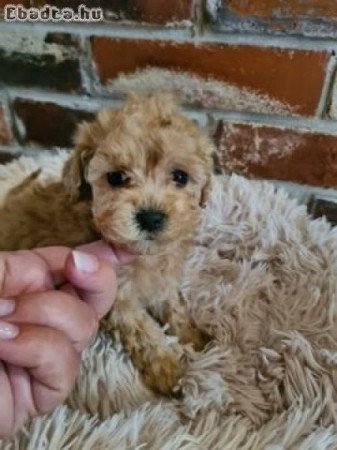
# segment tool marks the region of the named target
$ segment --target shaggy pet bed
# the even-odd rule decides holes
[[[67,403],[48,416],[36,419],[14,439],[0,442],[0,449],[81,449],[149,449],[168,450],[303,449],[337,449],[337,412],[336,407],[337,363],[336,328],[337,274],[337,231],[322,220],[310,220],[304,206],[300,206],[283,191],[276,191],[270,184],[250,181],[237,176],[218,178],[185,269],[182,291],[190,300],[190,310],[200,328],[213,337],[209,346],[191,361],[182,383],[183,397],[178,399],[160,398],[145,388],[118,341],[118,336],[100,335],[83,356],[82,368],[75,387]],[[58,177],[66,154],[43,155],[38,159],[24,157],[0,168],[0,195],[37,167],[44,166],[42,177]]]

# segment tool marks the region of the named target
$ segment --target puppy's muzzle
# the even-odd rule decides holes
[[[139,210],[136,214],[135,219],[136,217],[136,222],[140,230],[149,233],[153,234],[161,231],[164,226],[166,219],[166,214],[162,211],[157,209],[151,208],[144,209]]]

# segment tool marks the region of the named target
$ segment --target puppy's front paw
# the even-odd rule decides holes
[[[149,356],[148,364],[144,367],[142,371],[145,383],[154,390],[164,395],[167,395],[173,392],[173,389],[177,386],[180,379],[183,375],[186,368],[186,364],[184,360],[170,348],[162,349],[156,353]]]

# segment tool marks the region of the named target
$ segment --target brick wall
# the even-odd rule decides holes
[[[219,149],[219,162],[224,170],[259,178],[280,180],[324,188],[337,188],[337,84],[336,67],[337,33],[337,4],[335,0],[127,0],[26,0],[21,2],[27,7],[41,7],[46,3],[56,6],[77,8],[79,4],[104,7],[104,20],[96,24],[0,22],[0,144],[3,152],[29,152],[35,148],[70,147],[72,133],[78,121],[89,118],[102,106],[116,105],[128,90],[148,91],[171,88],[180,91],[187,112],[204,124],[211,122],[215,140]],[[0,0],[0,11],[6,6],[6,0]]]

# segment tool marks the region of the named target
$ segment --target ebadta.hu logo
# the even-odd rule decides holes
[[[21,22],[96,22],[103,21],[104,18],[103,9],[98,7],[94,8],[89,8],[82,4],[75,9],[67,7],[61,8],[47,4],[40,8],[32,7],[27,8],[20,4],[12,5],[14,4],[7,4],[4,9],[4,20],[10,22],[18,21]]]

